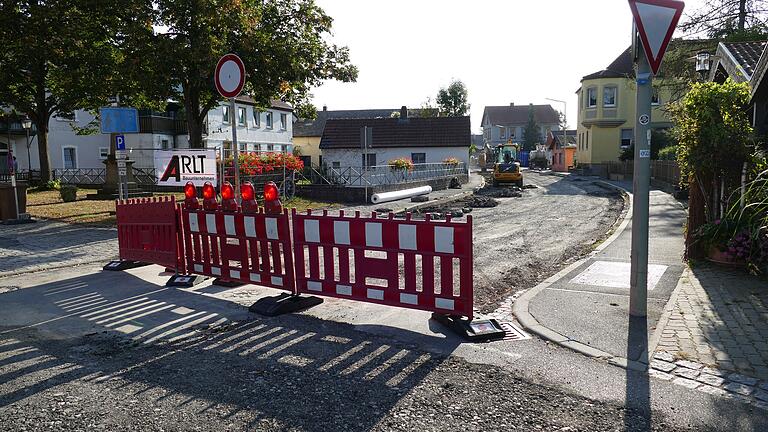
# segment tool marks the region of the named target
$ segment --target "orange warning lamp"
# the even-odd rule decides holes
[[[279,199],[279,190],[274,182],[269,182],[264,185],[265,212],[273,214],[282,212],[282,205]]]
[[[209,182],[205,182],[202,189],[203,197],[203,208],[206,210],[218,210],[218,203],[216,200],[216,192],[214,186]]]
[[[251,182],[246,182],[241,185],[241,208],[244,213],[254,213],[258,211],[258,204],[255,198],[255,189]]]
[[[197,210],[199,207],[199,203],[196,196],[196,189],[195,185],[191,182],[187,182],[184,188],[184,196],[185,194],[184,203],[184,208],[191,210]]]
[[[224,211],[237,211],[238,206],[235,197],[235,193],[234,188],[229,182],[225,182],[222,186],[221,191],[221,196],[222,200],[221,204]]]

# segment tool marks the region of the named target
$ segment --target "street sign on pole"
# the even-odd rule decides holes
[[[123,135],[116,135],[115,138],[116,146],[116,150],[119,151],[124,151],[125,149],[125,136]]]
[[[245,81],[245,67],[241,59],[237,55],[229,53],[223,56],[217,63],[214,76],[216,89],[223,97],[230,99],[230,120],[232,132],[232,144],[233,164],[236,201],[240,199],[239,155],[239,148],[237,140],[237,123],[236,118],[237,114],[235,99],[243,89]],[[222,167],[225,165],[223,154],[222,157]],[[224,168],[222,168],[222,178],[224,177]]]
[[[634,140],[634,160],[631,250],[630,298],[629,311],[631,317],[647,317],[647,293],[649,234],[649,209],[651,118],[652,82],[653,76],[658,70],[664,54],[684,7],[684,2],[672,0],[628,0],[635,20],[633,34],[633,38],[640,38],[643,48],[637,52],[636,71],[637,94],[636,101],[636,118]]]
[[[653,74],[657,74],[663,57],[683,11],[684,5],[683,1],[669,0],[629,0],[630,6],[644,50]]]
[[[139,128],[138,111],[136,108],[122,107],[103,107],[99,109],[100,127],[101,133],[107,134],[110,133],[139,133]]]

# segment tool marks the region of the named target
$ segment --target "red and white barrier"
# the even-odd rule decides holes
[[[115,269],[126,268],[120,264],[127,262],[133,262],[152,263],[174,269],[181,273],[185,273],[182,238],[178,220],[180,211],[173,197],[131,199],[116,202],[116,213],[120,262],[116,261],[105,266],[106,269]]]
[[[292,216],[297,292],[328,296],[430,311],[444,314],[471,317],[473,313],[472,224],[471,216],[464,222],[430,220],[429,215],[423,220],[412,220],[408,214],[405,219],[395,219],[391,213],[387,218],[378,218],[374,212],[371,217],[360,217],[359,211],[352,217],[345,216],[343,212],[338,216],[330,216],[327,212],[299,214],[294,209]]]
[[[224,280],[261,285],[293,291],[294,287],[294,274],[288,213],[265,214],[261,208],[259,213],[247,214],[236,212],[193,210],[184,208],[182,212],[182,221],[184,229],[184,239],[187,269],[192,273],[220,278]]]

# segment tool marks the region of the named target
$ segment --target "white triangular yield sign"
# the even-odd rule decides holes
[[[684,6],[683,1],[669,0],[629,0],[630,5],[638,31],[640,35],[644,50],[654,74],[658,72],[662,59],[682,13]]]

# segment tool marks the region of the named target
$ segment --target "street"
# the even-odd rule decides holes
[[[148,429],[153,430],[471,430],[673,430],[760,430],[767,419],[751,405],[695,391],[595,360],[535,337],[482,344],[466,343],[430,319],[428,313],[332,299],[306,312],[265,319],[244,309],[255,300],[276,291],[252,286],[225,288],[204,283],[189,289],[166,288],[161,267],[149,266],[122,272],[102,272],[96,264],[4,277],[1,285],[15,289],[0,295],[0,416],[12,430]],[[561,221],[567,215],[592,228],[566,243],[561,236],[539,255],[552,264],[524,284],[495,293],[478,288],[489,309],[515,291],[528,288],[565,265],[555,263],[602,238],[618,212],[614,198],[606,197],[607,190],[586,182],[529,174],[530,183],[540,185],[520,198],[501,198],[498,208],[475,210],[478,274],[503,284],[504,270],[496,256],[510,238],[524,238],[522,245],[546,242],[549,226],[523,222],[507,229],[496,221],[496,215],[522,219],[535,207]],[[554,195],[564,205],[550,205]],[[532,261],[530,254],[518,255]]]

